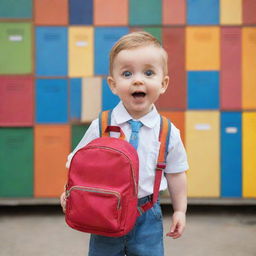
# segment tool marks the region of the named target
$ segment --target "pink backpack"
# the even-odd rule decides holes
[[[142,206],[138,207],[138,193],[139,161],[137,152],[131,144],[126,141],[123,133],[120,127],[116,126],[109,126],[111,114],[110,110],[101,113],[100,118],[100,133],[102,136],[92,141],[84,147],[78,150],[74,155],[71,161],[66,188],[66,222],[70,227],[80,231],[101,235],[113,237],[117,237],[125,235],[133,228],[137,218],[145,211],[151,208],[158,198],[159,188],[163,170],[165,167],[165,158],[169,141],[170,127],[170,122],[165,118],[161,116],[161,127],[159,137],[161,144],[158,161],[156,168],[156,174],[153,198],[151,202],[149,202]],[[113,131],[121,133],[119,138],[109,137],[109,133]]]

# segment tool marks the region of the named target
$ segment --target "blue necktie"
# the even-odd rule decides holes
[[[139,121],[129,120],[128,123],[130,124],[131,128],[131,134],[130,138],[129,143],[133,145],[132,146],[137,150],[139,137],[139,130],[142,126],[143,124]]]

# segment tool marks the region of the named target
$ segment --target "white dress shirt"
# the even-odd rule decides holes
[[[152,194],[153,190],[155,174],[155,170],[160,146],[160,142],[158,141],[160,126],[160,116],[155,107],[150,112],[138,120],[144,124],[140,129],[139,136],[139,142],[137,151],[139,158],[139,188],[138,197],[140,198]],[[189,168],[186,154],[183,144],[180,137],[180,132],[172,123],[168,148],[168,153],[166,161],[166,166],[165,173],[177,173],[186,171]],[[115,125],[120,127],[124,133],[128,142],[131,134],[131,129],[128,121],[132,119],[121,101],[112,111],[111,120],[111,125]],[[68,160],[66,165],[69,169],[70,162],[75,152],[86,145],[94,139],[99,138],[99,120],[95,119],[92,123],[79,143],[72,153],[68,155]],[[160,190],[165,190],[167,187],[167,182],[165,176],[163,175],[160,186]],[[110,133],[111,137],[117,137],[120,135],[116,133]]]

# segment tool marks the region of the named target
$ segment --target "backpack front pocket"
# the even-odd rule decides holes
[[[67,192],[67,207],[68,219],[78,226],[91,228],[100,231],[104,226],[104,230],[109,230],[109,232],[116,232],[119,228],[119,224],[121,204],[121,196],[119,192],[114,191],[106,189],[102,189],[89,187],[79,186],[73,186]]]

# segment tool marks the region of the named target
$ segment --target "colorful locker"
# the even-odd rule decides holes
[[[185,112],[181,111],[160,111],[160,114],[168,118],[180,131],[181,138],[183,142],[184,145],[185,143]]]
[[[134,0],[130,0],[129,3],[129,24],[133,26],[140,25],[161,25],[162,23],[162,1],[154,0],[139,0],[141,1]]]
[[[34,106],[34,80],[32,76],[0,76],[0,126],[33,126]]]
[[[35,138],[35,158],[34,197],[58,197],[63,191],[67,176],[67,171],[65,165],[67,157],[70,152],[71,131],[69,125],[36,125],[34,130]]]
[[[129,32],[132,32],[145,31],[151,34],[155,37],[156,37],[159,42],[162,42],[162,28],[160,27],[154,27],[148,26],[146,27],[130,27]]]
[[[163,0],[162,3],[162,21],[163,25],[182,25],[186,24],[186,0]]]
[[[108,56],[111,49],[118,39],[129,32],[128,28],[126,27],[98,27],[96,28],[95,29],[95,40],[94,55],[95,59],[94,66],[95,74],[98,75],[107,75],[109,72],[109,60]]]
[[[102,99],[102,79],[99,77],[94,77],[90,78],[84,78],[82,81],[82,122],[90,122],[96,118],[97,118],[100,111],[101,111]]]
[[[36,123],[68,123],[68,119],[67,92],[68,94],[67,79],[37,79],[36,84]]]
[[[158,39],[159,42],[162,42],[162,28],[158,27],[145,27],[144,26],[143,31],[147,32],[151,34]]]
[[[186,147],[190,169],[188,172],[188,197],[220,197],[220,163],[219,140],[220,136],[219,129],[219,112],[215,111],[187,111],[185,120],[186,124]]]
[[[94,27],[76,27],[74,26],[69,28],[69,77],[77,77],[92,76],[93,74],[94,58],[93,54],[94,48]]]
[[[35,24],[38,25],[68,25],[68,0],[35,0],[34,3],[34,8]]]
[[[101,0],[94,0],[94,15],[93,13],[94,21],[94,25],[97,26],[127,26],[128,24],[128,0],[121,0],[123,1],[117,0],[107,0],[109,1]]]
[[[241,25],[242,23],[242,0],[220,0],[220,23],[223,25],[235,25],[233,24]]]
[[[254,0],[243,0],[243,24],[248,25],[255,25],[256,23],[256,14],[255,16],[256,10],[256,1]]]
[[[0,18],[13,19],[20,19],[22,18],[27,19],[31,19],[32,17],[32,0],[18,0],[20,1],[14,0],[1,0],[0,5],[1,5],[0,12]]]
[[[221,115],[221,197],[242,197],[242,143],[241,132],[242,134],[241,125],[241,112],[222,112]]]
[[[0,41],[1,45],[0,50],[0,74],[28,74],[32,72],[32,41],[31,39],[32,27],[30,23],[10,23],[2,22],[0,25]]]
[[[220,70],[220,27],[201,27],[187,27],[186,30],[186,70]]]
[[[243,133],[242,131],[243,137],[243,172],[243,197],[252,198],[256,198],[256,112],[244,112],[242,117]]]
[[[163,28],[163,46],[168,54],[168,71],[170,78],[169,87],[165,93],[159,99],[157,105],[159,109],[168,110],[172,109],[177,110],[186,110],[186,83],[185,60],[185,32],[184,28],[176,28]]]
[[[109,87],[106,79],[103,79],[102,84],[102,111],[112,109],[117,105],[120,100],[118,96],[114,95],[111,91]]]
[[[71,25],[89,25],[93,24],[93,0],[69,0],[69,20]]]
[[[67,76],[67,68],[68,64],[67,55],[67,28],[63,27],[37,27],[36,30],[36,76]]]
[[[32,128],[0,128],[0,192],[0,197],[33,197],[33,132]]]
[[[73,78],[71,79],[70,80],[70,101],[69,99],[70,105],[70,117],[71,121],[78,122],[81,120],[81,114],[82,96],[82,79],[80,78]]]
[[[256,109],[256,54],[256,28],[254,27],[246,27],[242,28],[242,106],[244,110]]]
[[[204,24],[206,25],[219,24],[219,0],[187,0],[187,23],[190,25],[195,25]]]
[[[72,125],[72,132],[71,130],[72,134],[72,143],[71,148],[72,146],[71,150],[74,150],[75,148],[78,144],[82,138],[85,134],[85,133],[89,127],[89,125]]]
[[[217,71],[189,71],[188,74],[188,108],[191,109],[218,109],[219,107],[219,72]]]
[[[241,78],[242,80],[241,73],[241,29],[238,27],[221,27],[221,62],[220,85],[220,90],[221,110],[241,110]]]

